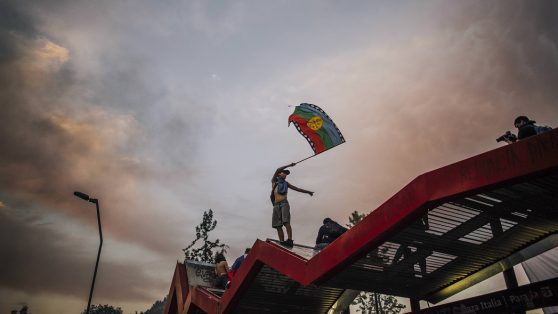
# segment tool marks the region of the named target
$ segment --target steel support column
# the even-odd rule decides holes
[[[507,289],[511,289],[518,288],[518,282],[514,271],[513,266],[512,267],[503,271],[503,274]],[[493,219],[490,223],[490,224],[494,238],[495,237],[503,233],[503,229],[502,227],[501,220],[499,219]],[[523,311],[521,312],[516,312],[516,314],[524,314],[527,312]]]

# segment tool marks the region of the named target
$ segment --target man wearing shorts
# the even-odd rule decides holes
[[[281,244],[291,248],[294,243],[292,239],[292,229],[290,223],[290,207],[287,198],[288,189],[290,189],[313,196],[313,192],[299,188],[287,182],[286,178],[290,173],[290,171],[285,169],[296,165],[296,163],[292,163],[289,165],[281,167],[276,170],[271,180],[272,186],[272,192],[274,196],[274,203],[272,219],[272,226],[277,229],[279,240]],[[284,233],[282,228],[284,225],[287,233],[287,240],[284,240]]]

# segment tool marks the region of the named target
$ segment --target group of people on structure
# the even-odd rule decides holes
[[[216,278],[215,284],[215,288],[222,289],[227,288],[236,273],[246,258],[250,251],[250,248],[246,248],[244,254],[237,258],[231,267],[229,268],[225,258],[222,253],[217,253],[215,259],[215,268],[214,270]]]
[[[297,187],[285,180],[291,171],[285,168],[296,166],[296,162],[291,164],[278,168],[275,172],[271,180],[272,188],[270,196],[273,205],[272,222],[272,227],[277,230],[279,240],[281,245],[288,247],[293,247],[294,243],[292,237],[292,228],[290,222],[290,206],[287,197],[288,190],[290,189],[313,196],[314,192]],[[346,231],[347,229],[329,218],[325,218],[321,227],[320,227],[316,241],[316,250],[322,249]],[[284,238],[283,226],[287,234],[287,239]]]
[[[287,197],[289,189],[312,196],[314,192],[297,187],[285,180],[291,171],[286,168],[293,167],[297,164],[292,162],[291,164],[277,168],[271,179],[272,188],[270,198],[273,205],[272,220],[272,227],[276,229],[280,244],[286,247],[293,247],[294,243],[292,233],[290,207]],[[519,116],[514,120],[514,125],[518,130],[518,135],[516,136],[509,131],[501,137],[497,139],[498,142],[503,141],[511,143],[551,130],[550,127],[535,125],[536,121],[531,120],[525,116]],[[217,277],[216,286],[218,288],[224,289],[230,281],[246,257],[250,249],[246,249],[245,254],[237,259],[229,271],[225,258],[222,254],[218,254],[215,261],[215,273]],[[319,251],[324,248],[348,230],[336,222],[329,218],[325,218],[317,236],[315,250]],[[397,262],[401,257],[406,257],[411,252],[408,246],[402,245],[395,254],[393,262]],[[428,216],[426,215],[420,220],[425,229],[429,229]],[[426,265],[424,261],[420,265],[421,273],[426,274]],[[284,226],[287,236],[285,240]]]
[[[290,224],[290,206],[287,197],[288,190],[290,189],[313,196],[314,192],[297,187],[285,180],[290,173],[286,168],[295,166],[296,162],[291,164],[278,168],[271,179],[272,189],[270,197],[273,205],[272,225],[277,231],[280,243],[286,247],[293,247],[294,243],[292,236],[292,228]],[[236,272],[247,256],[250,250],[248,247],[242,256],[238,257],[230,269],[223,254],[218,252],[215,259],[215,273],[216,279],[214,288],[225,289],[233,278]],[[329,218],[325,218],[321,227],[320,227],[316,241],[316,250],[321,250],[348,229]],[[285,239],[285,233],[282,231],[284,226],[287,234],[287,239]]]

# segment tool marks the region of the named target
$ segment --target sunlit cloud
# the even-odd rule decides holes
[[[51,65],[55,64],[60,65],[66,62],[70,59],[70,55],[69,51],[65,48],[54,43],[46,39],[39,40],[39,47],[33,53],[38,62],[42,63],[45,65]]]

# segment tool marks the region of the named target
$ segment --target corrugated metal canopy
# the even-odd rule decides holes
[[[485,191],[479,194],[456,198],[434,207],[428,208],[427,213],[396,234],[387,241],[321,284],[327,286],[373,291],[393,295],[433,301],[439,301],[438,291],[510,256],[514,253],[558,231],[558,174],[550,174],[542,178],[538,178],[517,184]],[[467,287],[462,285],[462,289],[453,289],[452,294],[456,293]],[[488,273],[481,280],[494,274]]]
[[[296,314],[313,313],[317,314],[326,313],[335,303],[338,300],[345,290],[339,288],[319,286],[312,284],[305,286],[283,274],[266,265],[262,265],[255,273],[255,276],[246,290],[236,301],[233,313],[252,314],[275,313],[292,313]],[[311,247],[298,244],[291,248],[282,247],[276,240],[267,239],[267,242],[275,245],[282,250],[291,252],[306,261],[312,258],[317,252]],[[203,289],[217,297],[222,297],[224,290],[205,288],[197,287]],[[188,267],[191,264],[201,264],[188,262]]]
[[[244,314],[283,313],[314,313],[319,314],[326,313],[337,300],[343,292],[343,289],[327,287],[320,287],[312,284],[307,286],[303,286],[299,283],[278,272],[267,266],[263,266],[253,282],[240,299],[233,313]]]

